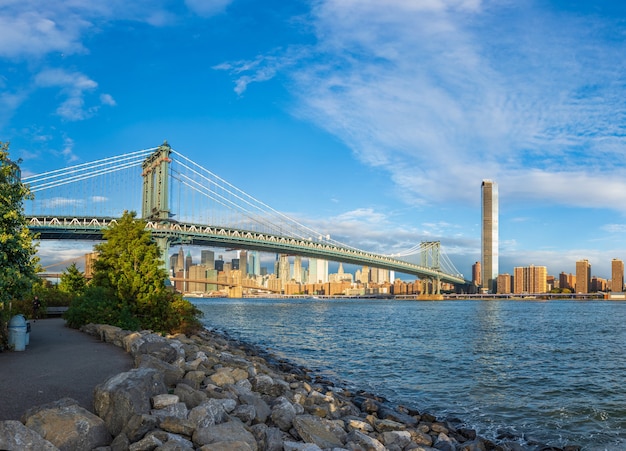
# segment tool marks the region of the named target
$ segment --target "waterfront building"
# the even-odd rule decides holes
[[[558,288],[558,282],[553,275],[548,275],[547,277],[546,284],[547,282],[546,291],[549,292],[554,288]]]
[[[506,273],[504,274],[498,274],[497,281],[497,294],[510,294],[512,291],[512,279],[510,274]]]
[[[490,292],[495,292],[495,283],[497,282],[498,268],[498,188],[496,183],[490,180],[483,180],[481,192],[482,221],[481,232],[481,266],[482,270],[481,279],[483,288]]]
[[[567,289],[568,290],[575,291],[576,279],[576,278],[572,273],[566,274],[565,272],[561,272],[559,276],[559,287],[563,290]]]
[[[514,272],[513,293],[518,294],[533,293],[531,294],[545,293],[547,290],[547,268],[544,266],[537,266],[531,265],[527,267],[515,267]]]
[[[481,263],[478,261],[472,265],[472,282],[474,286],[481,286],[482,284]]]
[[[595,276],[593,276],[591,280],[591,286],[590,291],[593,292],[606,292],[607,290],[608,283],[607,279],[605,279]]]
[[[624,263],[622,260],[614,258],[612,261],[611,270],[611,291],[616,292],[622,292],[624,287]]]
[[[583,259],[576,262],[576,283],[575,285],[577,293],[589,293],[591,286],[591,265],[587,259]]]

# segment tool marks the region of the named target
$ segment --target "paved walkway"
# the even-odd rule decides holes
[[[132,358],[122,349],[74,329],[67,328],[62,318],[48,318],[31,323],[30,342],[25,351],[0,352],[0,420],[20,420],[27,409],[66,397],[72,397],[82,406],[93,413],[93,393],[96,386],[116,374],[127,371],[133,367]]]

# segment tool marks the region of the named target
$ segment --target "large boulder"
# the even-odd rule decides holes
[[[17,450],[58,451],[58,448],[39,434],[18,421],[14,420],[9,420],[5,421],[0,421],[0,449],[5,450]]]
[[[313,443],[317,445],[321,448],[342,448],[346,440],[346,432],[334,422],[312,415],[297,415],[293,422],[293,426],[304,441],[308,443]]]
[[[230,421],[229,422],[197,428],[193,435],[193,442],[199,446],[218,443],[222,444],[227,443],[235,444],[237,442],[244,442],[248,444],[252,451],[257,451],[258,447],[256,440],[251,432],[250,433],[240,421]]]
[[[96,387],[94,393],[94,405],[96,414],[104,420],[110,433],[115,437],[121,432],[127,422],[135,415],[148,414],[152,408],[150,400],[153,396],[166,393],[167,389],[164,382],[162,373],[150,368],[137,368],[114,376]]]
[[[110,445],[112,439],[103,420],[79,405],[77,401],[70,398],[64,398],[57,401],[33,408],[27,411],[22,418],[26,427],[31,429],[63,451],[86,450],[91,450],[98,447]]]
[[[152,368],[160,372],[164,375],[164,381],[167,387],[175,386],[184,376],[184,369],[174,364],[166,362],[152,355],[146,354],[138,354],[135,358],[135,368]]]

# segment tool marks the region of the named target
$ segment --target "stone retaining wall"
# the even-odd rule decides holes
[[[79,406],[74,400],[67,398],[29,410],[20,421],[0,421],[0,449],[14,450],[183,451],[190,450],[213,451],[317,451],[324,450],[377,451],[440,450],[444,451],[519,450],[558,450],[536,444],[524,446],[513,440],[496,443],[477,436],[475,431],[461,427],[459,422],[439,421],[433,415],[387,404],[383,399],[367,393],[352,393],[334,386],[332,382],[314,378],[308,370],[275,359],[256,348],[208,331],[189,337],[182,335],[165,337],[149,332],[128,332],[112,326],[89,324],[81,330],[124,349],[135,359],[135,368],[112,377],[94,389],[94,414]],[[571,451],[580,449],[573,445],[563,449]]]

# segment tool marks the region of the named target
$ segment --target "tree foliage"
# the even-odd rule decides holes
[[[61,276],[58,288],[60,291],[66,293],[71,296],[77,297],[84,293],[87,284],[87,280],[85,276],[77,267],[75,263],[71,263],[73,264],[66,268]]]
[[[166,286],[167,274],[162,264],[159,248],[145,229],[145,222],[136,219],[135,212],[125,212],[115,225],[104,231],[105,242],[94,246],[99,255],[94,264],[92,281],[87,287],[83,295],[73,302],[65,316],[70,326],[78,327],[89,322],[107,323],[131,330],[148,329],[160,332],[184,332],[200,327],[199,319],[200,311]]]
[[[9,143],[0,142],[0,285],[0,349],[6,344],[6,322],[9,311],[6,306],[9,302],[23,298],[29,291],[33,283],[37,279],[38,261],[36,250],[23,210],[23,201],[32,197],[28,187],[21,182],[19,165],[20,161],[14,162],[9,159]]]

